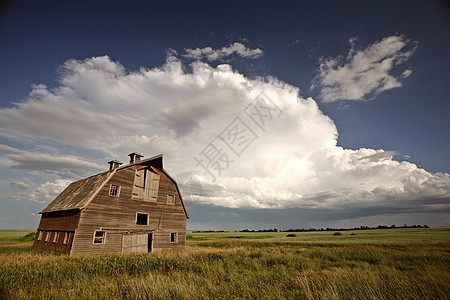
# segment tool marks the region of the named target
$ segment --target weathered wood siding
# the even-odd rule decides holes
[[[186,237],[186,216],[183,209],[180,198],[174,183],[162,172],[157,169],[160,179],[157,201],[145,201],[132,198],[133,187],[136,170],[145,166],[134,165],[127,168],[119,169],[98,194],[81,213],[79,224],[71,252],[72,255],[95,254],[118,252],[122,252],[123,235],[130,233],[153,233],[153,251],[162,251],[178,249],[184,249]],[[93,238],[96,230],[106,231],[104,243],[100,244],[93,244]],[[148,225],[136,225],[136,213],[144,213],[149,215]],[[110,184],[121,186],[119,197],[109,196]],[[175,205],[167,205],[167,194],[175,195]],[[171,243],[170,236],[172,232],[178,235],[177,243]]]
[[[141,253],[148,252],[148,234],[146,233],[137,233],[135,234],[123,234],[122,239],[122,252],[125,253]]]
[[[76,228],[77,228],[80,216],[80,211],[66,211],[64,212],[59,212],[45,213],[42,215],[34,243],[32,249],[39,251],[52,251],[62,253],[70,253],[73,239]],[[64,239],[66,232],[68,236],[64,244]],[[55,234],[57,238],[55,243]],[[47,240],[47,235],[49,236]]]
[[[73,231],[77,228],[80,216],[80,210],[70,210],[68,211],[62,211],[58,212],[46,213],[42,214],[41,220],[39,225],[38,230],[54,230],[69,231]]]

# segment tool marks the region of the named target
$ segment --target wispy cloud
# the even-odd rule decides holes
[[[318,74],[313,81],[310,89],[320,88],[320,98],[325,102],[333,102],[341,100],[351,100],[356,101],[372,99],[377,95],[384,91],[402,86],[401,79],[411,76],[412,70],[408,69],[404,71],[398,76],[392,75],[391,72],[396,66],[406,62],[415,51],[417,43],[412,41],[401,35],[396,35],[387,37],[368,46],[362,49],[358,49],[356,37],[349,40],[351,47],[347,57],[328,58],[322,57],[319,62],[319,69]]]
[[[16,148],[1,144],[0,145],[0,152],[7,153],[21,153],[25,151]]]
[[[69,177],[77,177],[77,176],[89,174],[89,171],[98,170],[104,168],[104,166],[89,162],[78,157],[70,156],[54,155],[43,153],[34,153],[27,152],[20,154],[10,154],[6,156],[15,163],[11,168],[21,170],[43,172],[53,172],[58,174],[58,176]]]
[[[258,48],[254,49],[248,48],[243,44],[238,42],[236,42],[226,47],[219,49],[214,49],[210,47],[190,49],[185,49],[186,53],[182,56],[189,58],[197,60],[201,60],[205,59],[209,61],[214,61],[222,59],[230,56],[235,55],[245,58],[254,59],[260,58],[264,54],[263,50]]]
[[[26,183],[19,181],[12,181],[14,182],[10,182],[10,184],[9,184],[12,189],[21,189],[25,190],[29,187],[28,186]]]

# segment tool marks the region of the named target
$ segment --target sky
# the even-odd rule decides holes
[[[449,96],[450,61],[449,8],[445,1],[114,1],[2,1],[0,19],[0,229],[37,229],[41,212],[69,183],[108,170],[108,161],[115,159],[128,163],[128,153],[136,151],[147,157],[164,154],[164,168],[178,181],[189,214],[188,229],[210,229],[313,228],[416,224],[449,226],[450,181]]]

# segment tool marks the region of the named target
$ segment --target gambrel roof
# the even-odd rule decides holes
[[[83,210],[95,197],[114,174],[122,169],[135,165],[147,165],[152,167],[156,171],[163,173],[169,180],[173,182],[179,195],[184,212],[187,218],[190,218],[185,207],[179,188],[176,182],[163,168],[163,160],[162,154],[150,158],[133,163],[108,171],[91,176],[72,183],[47,206],[40,214],[72,210]]]
[[[108,171],[77,181],[72,183],[47,206],[41,213],[69,210],[79,209],[83,209],[89,203],[91,199],[95,197],[100,189],[105,185],[109,178],[113,173]]]

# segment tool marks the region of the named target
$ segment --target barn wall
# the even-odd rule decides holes
[[[52,230],[73,231],[77,228],[80,216],[80,211],[76,210],[71,211],[59,212],[46,213],[42,215],[38,230]]]
[[[42,215],[41,219],[35,239],[32,249],[38,251],[52,251],[60,253],[70,253],[73,239],[76,228],[77,228],[80,216],[80,211],[68,211],[64,212],[60,212],[46,213]],[[64,243],[64,237],[66,233],[68,235],[66,243]],[[56,242],[54,238],[55,234],[57,237]],[[47,234],[49,237],[47,240]]]
[[[91,202],[81,213],[80,221],[71,254],[75,255],[108,253],[115,252],[122,252],[122,235],[131,232],[153,232],[153,252],[179,249],[184,249],[186,237],[186,219],[179,195],[174,184],[161,172],[157,202],[152,202],[132,199],[132,191],[136,169],[144,166],[133,166],[128,168],[119,169],[116,173]],[[105,230],[106,234],[104,244],[94,244],[93,239],[95,230]],[[149,214],[149,220],[148,225],[136,225],[136,212]],[[110,184],[121,186],[119,198],[109,196]],[[175,205],[167,205],[167,194],[175,195]],[[178,243],[170,243],[170,232],[176,232],[178,236]]]

